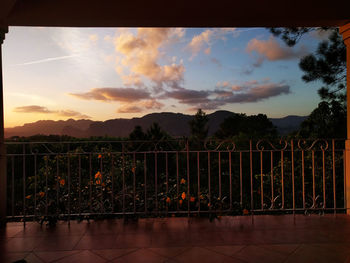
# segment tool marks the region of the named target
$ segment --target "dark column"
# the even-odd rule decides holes
[[[3,89],[2,66],[2,44],[5,38],[5,34],[8,32],[7,28],[0,28],[0,227],[4,227],[6,224],[6,217],[7,195],[7,185],[6,162],[6,150],[4,140],[4,120],[3,99]]]

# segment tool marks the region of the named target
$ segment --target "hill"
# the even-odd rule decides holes
[[[57,121],[47,120],[41,120],[36,122],[24,124],[24,125],[11,128],[5,128],[5,137],[8,138],[14,136],[30,136],[38,134],[48,135],[50,134],[63,135],[67,135],[80,138],[94,136],[106,136],[125,137],[133,130],[136,125],[140,126],[145,130],[154,122],[158,122],[161,127],[172,136],[188,136],[190,132],[188,123],[194,116],[178,113],[162,112],[164,113],[152,113],[139,118],[125,119],[122,118],[103,121],[79,120],[69,119],[65,121],[61,120]],[[277,128],[282,136],[290,132],[298,129],[302,121],[308,117],[302,116],[289,116],[282,118],[269,118]],[[208,115],[209,121],[209,135],[213,135],[218,129],[221,122],[234,113],[227,111],[217,111]]]

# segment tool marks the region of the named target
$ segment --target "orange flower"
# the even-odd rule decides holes
[[[41,192],[43,191],[39,192],[39,196],[42,197],[46,196],[45,195],[45,192]]]
[[[211,205],[212,204],[208,203],[208,207],[211,207]]]
[[[102,157],[102,155],[100,153],[98,156],[98,159],[101,159]]]
[[[97,185],[101,184],[101,179],[97,179],[96,182],[96,184],[99,184]]]
[[[136,169],[135,167],[131,167],[133,168],[131,169],[134,174]]]
[[[166,203],[168,203],[168,205],[171,201],[171,200],[168,196],[166,199]]]
[[[59,182],[61,186],[64,186],[65,184],[65,180],[63,179],[62,178]]]
[[[186,182],[186,181],[183,177],[180,182],[180,184],[185,184]]]
[[[249,211],[247,209],[243,209],[243,215],[248,215],[249,213]]]
[[[201,193],[200,198],[202,201],[204,198],[204,197]]]
[[[100,184],[103,186],[101,187],[105,187],[105,183]]]
[[[183,200],[180,199],[179,202],[180,206],[181,204],[182,206]]]
[[[190,202],[195,202],[195,197],[191,196],[190,198]]]
[[[28,195],[24,198],[28,199],[31,199],[32,195]]]
[[[186,193],[184,191],[181,196],[181,197],[183,200],[186,199]]]
[[[102,178],[102,174],[98,171],[95,175],[95,179],[101,179]]]

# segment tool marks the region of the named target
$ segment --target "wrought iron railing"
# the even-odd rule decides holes
[[[86,141],[64,142],[7,142],[8,220],[31,220],[49,216],[65,219],[70,219],[74,217],[115,216],[132,214],[150,216],[168,216],[178,214],[251,214],[256,213],[341,212],[345,210],[344,140],[281,140],[273,142],[267,140],[234,142],[209,140],[202,142],[181,139],[164,141]]]

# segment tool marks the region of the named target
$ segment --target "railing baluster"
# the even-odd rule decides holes
[[[133,209],[135,215],[136,213],[136,160],[135,151],[133,154],[133,170],[132,168],[133,176]]]
[[[79,216],[81,216],[81,188],[82,190],[81,183],[81,156],[82,155],[78,154],[78,190],[79,188],[78,201],[79,205],[78,210]]]
[[[114,168],[115,170],[114,163],[114,154],[111,154],[111,176],[110,174],[111,178],[111,200],[112,212],[113,214],[115,210],[114,209]]]
[[[325,179],[326,181],[325,172],[325,152],[322,148],[322,166],[323,182],[323,209],[327,208],[326,207],[326,186]]]
[[[263,151],[260,151],[260,176],[261,182],[259,183],[261,183],[260,187],[261,189],[260,188],[261,200],[261,208],[263,211],[264,207],[263,190]]]
[[[11,159],[11,171],[12,171],[11,175],[12,179],[10,180],[12,180],[11,187],[12,188],[11,195],[11,200],[12,206],[11,204],[12,212],[12,217],[16,216],[15,215],[15,203],[14,198],[15,194],[14,181],[14,156],[12,156]],[[36,179],[36,176],[35,177]]]
[[[122,146],[122,210],[124,217],[125,215],[125,160],[124,147],[124,143]]]
[[[148,154],[144,153],[144,206],[145,214],[147,214],[147,155]]]
[[[26,224],[26,170],[25,165],[26,167],[25,148],[25,144],[23,144],[23,159],[22,161],[23,169],[22,173],[23,171],[23,221],[24,227]]]
[[[295,212],[295,181],[294,164],[294,143],[292,139],[291,142],[291,161],[292,177],[292,190],[293,206],[293,215]]]
[[[210,151],[208,151],[208,189],[209,205],[209,211],[211,211],[211,168],[210,155]]]
[[[45,156],[45,214],[47,217],[48,213],[48,160],[49,156],[47,156],[49,155]]]
[[[305,169],[304,165],[305,167],[304,160],[304,150],[301,151],[302,157],[302,190],[303,206],[304,211],[306,207],[305,204]]]
[[[239,152],[240,168],[239,167],[240,171],[240,176],[239,174],[240,178],[240,205],[242,208],[243,202],[243,185],[242,178],[243,180],[242,175],[243,177],[242,170],[242,152]]]
[[[198,195],[197,193],[198,197],[198,212],[200,212],[201,197],[200,184],[200,155],[198,151],[197,154],[197,181],[198,179],[197,183],[198,191],[197,189]]]
[[[70,173],[70,154],[68,151],[67,156],[67,169],[68,183],[67,181],[68,195],[68,223],[70,226],[70,217],[71,211],[70,204],[71,206],[70,201],[70,194],[71,196],[70,187],[71,182]]]
[[[344,181],[343,188],[343,196],[345,213],[348,213],[347,208],[347,202],[350,202],[350,200],[347,200],[346,195],[346,188],[347,184],[346,177],[346,154],[350,154],[345,152],[347,151],[345,150],[343,150],[343,183]]]
[[[190,176],[189,172],[190,174],[189,157],[189,143],[187,139],[186,153],[187,163],[186,161],[187,173],[187,198],[188,214],[188,218],[190,215]]]
[[[100,206],[101,208],[101,213],[102,213],[106,212],[104,211],[104,207],[103,196],[104,198],[103,189],[103,179],[104,175],[103,170],[103,154],[100,154],[101,156],[99,160],[100,160],[100,171],[101,177],[99,178],[100,180],[101,196],[101,202],[100,200],[101,204]]]
[[[179,154],[180,153],[176,152],[176,175],[177,185],[176,183],[177,187],[177,212],[179,209],[179,199],[180,201],[179,192]]]
[[[169,185],[168,172],[168,152],[166,152],[165,155],[166,166],[165,170],[166,168],[165,174],[166,172],[166,196],[168,199],[168,194],[169,190],[168,185]],[[166,215],[168,215],[168,211],[169,205],[166,201]]]
[[[253,192],[253,159],[252,161],[253,157],[252,146],[252,142],[250,139],[250,152],[249,150],[250,156],[250,192],[251,210],[253,214],[254,207]]]
[[[274,190],[274,174],[273,157],[273,152],[271,149],[270,153],[270,157],[271,161],[270,165],[271,171],[271,180],[270,178],[271,182],[271,207],[269,208],[273,209],[275,208],[275,204],[273,203],[275,203]]]
[[[231,164],[232,160],[231,151],[229,151],[229,187],[230,203],[230,211],[232,211],[232,162]]]
[[[155,174],[155,180],[154,178],[155,182],[154,181],[155,185],[155,208],[157,215],[158,213],[158,166],[157,161],[158,163],[157,158],[157,152],[155,152],[154,155]]]
[[[59,194],[60,190],[59,173],[59,157],[57,154],[56,159],[56,214],[59,214]]]
[[[284,195],[284,152],[285,151],[281,150],[281,179],[282,201],[282,209],[286,208],[285,207],[284,200],[285,202]]]
[[[314,154],[314,150],[312,150],[312,183],[313,199],[313,208],[315,208],[316,202],[315,184],[315,165]]]
[[[221,153],[219,150],[218,155],[218,163],[219,161],[218,166],[219,172],[218,176],[219,180],[219,200],[221,201],[222,190],[221,185]]]
[[[337,209],[336,202],[336,181],[335,181],[336,179],[335,174],[336,176],[335,169],[335,147],[334,138],[332,141],[332,164],[333,180],[333,202],[334,214],[336,214],[336,207]]]
[[[92,186],[93,182],[92,177],[92,154],[90,151],[89,156],[89,208],[91,214],[92,212]]]

